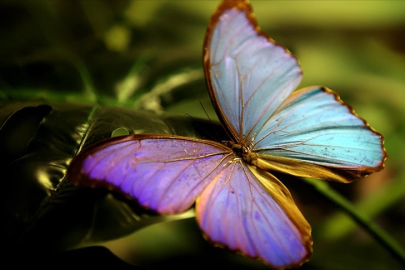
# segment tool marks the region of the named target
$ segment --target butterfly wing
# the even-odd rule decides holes
[[[223,246],[251,257],[260,259],[277,269],[288,267],[299,266],[309,258],[312,252],[312,242],[309,225],[296,206],[292,199],[288,190],[274,176],[255,167],[248,165],[240,160],[232,162],[223,170],[219,173],[203,192],[196,205],[196,212],[198,223],[208,239],[216,245]]]
[[[180,213],[190,208],[212,179],[212,175],[223,169],[221,165],[226,157],[234,154],[230,149],[218,143],[176,136],[158,135],[147,135],[143,134],[112,138],[98,143],[82,151],[72,162],[69,167],[68,174],[69,180],[78,185],[85,186],[103,186],[120,192],[138,201],[140,205],[164,214],[173,214]]]
[[[219,143],[176,136],[160,135],[131,135],[104,140],[87,148],[74,158],[70,165],[67,173],[70,181],[81,186],[104,187],[121,192],[145,207],[163,214],[177,214],[189,209],[197,199],[196,211],[199,224],[208,239],[216,244],[255,258],[259,258],[276,268],[301,265],[312,253],[312,242],[310,234],[310,227],[294,203],[287,189],[272,175],[252,166],[246,164],[228,148]]]
[[[239,144],[245,144],[253,140],[266,121],[288,97],[300,82],[302,73],[297,61],[288,51],[271,40],[259,29],[248,1],[228,1],[222,2],[212,17],[207,32],[204,45],[204,67],[210,95],[218,115],[233,140]],[[247,164],[240,160],[234,162],[218,175],[198,199],[196,208],[197,218],[201,228],[212,242],[255,258],[260,258],[276,268],[281,268],[300,265],[310,257],[312,250],[312,243],[309,226],[294,203],[287,189],[272,175]]]
[[[355,178],[360,178],[382,169],[386,154],[383,144],[383,137],[375,131],[347,105],[342,102],[336,93],[328,89],[320,87],[308,87],[292,94],[264,124],[256,137],[254,144],[254,150],[260,158],[254,163],[259,167],[269,170],[275,170],[294,175],[347,182]]]
[[[210,95],[219,116],[234,141],[241,145],[250,147],[257,156],[252,155],[252,164],[266,170],[275,170],[294,175],[347,182],[355,178],[360,178],[382,169],[387,156],[384,149],[382,136],[376,132],[332,91],[319,87],[313,87],[291,94],[301,80],[301,70],[296,60],[288,51],[271,40],[259,29],[248,1],[237,1],[227,0],[222,2],[217,11],[211,19],[205,41],[204,65]]]
[[[273,41],[263,32],[259,28],[253,14],[252,9],[248,1],[239,1],[230,0],[222,2],[212,17],[206,35],[204,45],[204,65],[207,84],[212,101],[219,117],[228,130],[229,134],[235,142],[241,143],[251,140],[263,124],[277,109],[281,104],[299,84],[302,76],[302,72],[295,58],[284,48]]]

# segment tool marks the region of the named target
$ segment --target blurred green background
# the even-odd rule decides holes
[[[151,110],[160,114],[169,113],[207,118],[201,102],[211,119],[216,119],[206,89],[202,67],[202,44],[209,19],[220,1],[97,1],[35,0],[21,1],[1,0],[0,7],[0,100],[12,102],[40,98],[52,101],[64,101]],[[331,184],[363,213],[369,216],[401,244],[405,246],[405,169],[403,165],[405,153],[405,1],[259,1],[251,0],[260,27],[271,37],[294,53],[300,61],[305,74],[301,86],[322,85],[333,89],[379,132],[384,135],[388,156],[385,170],[347,185]],[[402,269],[400,264],[383,248],[336,207],[321,196],[299,186],[292,189],[293,197],[313,228],[314,253],[310,262],[304,264],[303,269]],[[193,218],[152,225],[123,238],[98,244],[108,247],[115,255],[130,263],[147,267],[214,265],[218,266],[239,265],[256,269],[267,269],[262,263],[208,245],[201,236]]]

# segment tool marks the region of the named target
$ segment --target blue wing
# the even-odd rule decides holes
[[[245,1],[229,1],[223,2],[212,18],[206,37],[204,60],[207,82],[213,103],[221,120],[226,127],[234,142],[252,150],[251,163],[265,170],[274,170],[298,176],[335,180],[343,182],[362,177],[382,169],[387,155],[384,148],[382,136],[376,132],[348,106],[344,104],[334,92],[318,87],[309,88],[293,93],[300,81],[302,73],[297,61],[288,51],[271,40],[259,29],[249,4]]]
[[[293,93],[270,118],[268,118],[258,133],[254,142],[254,150],[258,155],[258,161],[254,162],[259,167],[276,170],[295,175],[323,179],[335,180],[343,182],[365,176],[371,173],[382,169],[386,154],[384,149],[382,136],[369,127],[365,121],[355,114],[352,108],[342,102],[337,94],[330,90],[320,87],[309,87]]]
[[[240,144],[251,141],[254,136],[260,129],[264,121],[270,117],[297,86],[300,82],[302,73],[296,59],[284,48],[268,38],[264,33],[259,30],[249,4],[245,1],[224,1],[212,17],[205,39],[204,63],[207,82],[212,101],[219,117],[227,128],[234,141]]]

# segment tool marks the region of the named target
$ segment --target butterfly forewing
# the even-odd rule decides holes
[[[273,176],[247,164],[239,159],[234,161],[216,176],[203,192],[196,205],[196,215],[201,228],[209,240],[218,245],[227,247],[232,250],[241,252],[246,255],[255,258],[259,258],[276,268],[281,268],[300,265],[307,260],[312,251],[310,231],[310,227],[294,203],[287,189]]]
[[[231,150],[218,143],[174,136],[142,135],[132,135],[108,140],[88,148],[75,158],[70,167],[68,173],[72,182],[84,186],[105,186],[125,194],[136,200],[143,206],[164,214],[171,214],[183,212],[192,206],[197,198],[212,179],[216,173],[224,169],[222,164],[226,156],[232,155]]]
[[[222,121],[235,141],[239,143],[252,140],[263,124],[299,84],[302,72],[295,58],[284,48],[269,39],[258,27],[250,6],[246,1],[224,1],[211,19],[205,41],[204,62],[207,82],[213,103]]]

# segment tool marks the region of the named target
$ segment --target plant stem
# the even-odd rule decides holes
[[[385,248],[400,262],[405,266],[405,251],[403,247],[396,241],[385,231],[382,229],[368,217],[358,212],[351,202],[349,201],[337,192],[331,188],[329,186],[326,182],[307,178],[305,178],[304,181],[309,184],[313,186],[315,189],[342,209],[359,225],[364,229],[378,242]]]

